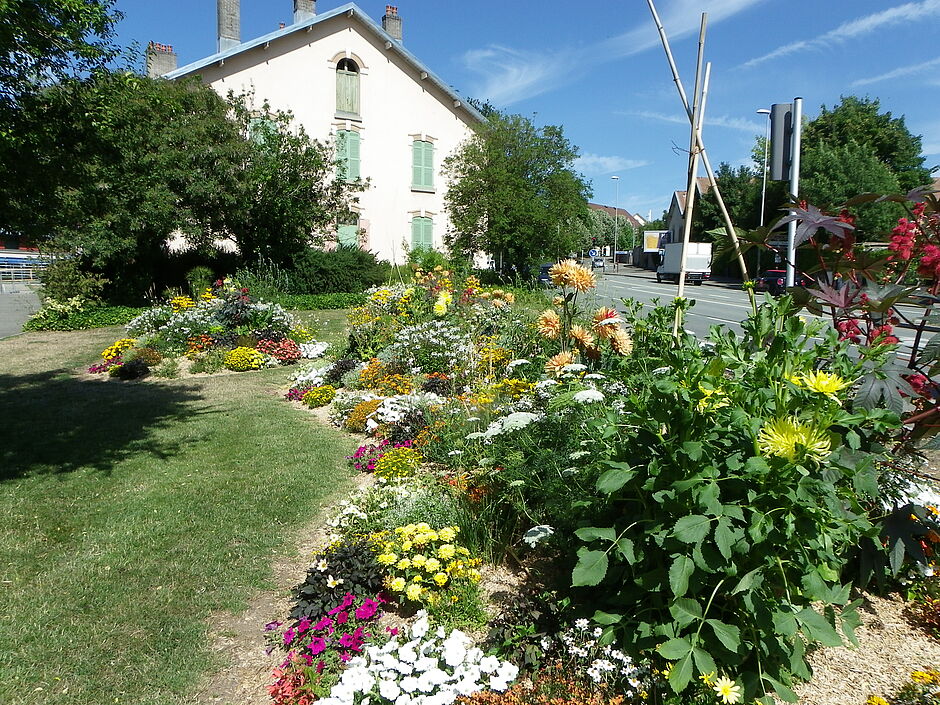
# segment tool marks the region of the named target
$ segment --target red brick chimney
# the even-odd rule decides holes
[[[391,37],[399,42],[402,42],[402,22],[399,15],[397,6],[386,5],[386,12],[382,19],[382,27]]]

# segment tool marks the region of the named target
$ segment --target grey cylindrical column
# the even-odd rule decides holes
[[[316,0],[294,0],[294,11],[293,20],[295,24],[305,21],[314,17],[316,13]]]
[[[217,0],[218,20],[218,51],[221,52],[240,45],[240,0]]]

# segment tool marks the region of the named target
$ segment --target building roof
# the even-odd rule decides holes
[[[455,102],[455,107],[463,108],[474,121],[481,122],[485,121],[485,117],[401,44],[384,30],[380,25],[353,3],[348,3],[339,7],[274,31],[254,39],[243,42],[232,48],[211,55],[169,72],[163,76],[168,79],[174,79],[193,74],[208,66],[257,47],[262,47],[294,32],[305,31],[310,27],[325,22],[342,15],[359,20],[362,25],[385,43],[387,49],[396,52],[418,72],[427,74],[427,79]]]
[[[616,214],[618,217],[626,219],[634,228],[639,228],[642,224],[637,218],[637,217],[624,209],[593,203],[588,203],[588,207],[593,210],[602,211],[606,213],[612,217]]]
[[[700,196],[709,192],[711,188],[710,182],[707,177],[696,177],[696,183],[697,191]],[[683,190],[684,191],[674,191],[673,198],[677,203],[680,214],[684,213],[686,201],[687,191]]]

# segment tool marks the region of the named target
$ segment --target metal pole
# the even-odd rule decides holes
[[[618,250],[618,226],[619,204],[619,175],[615,175],[610,178],[615,181],[615,198],[614,229],[614,240],[613,263],[614,272],[618,271],[617,248]]]
[[[790,175],[790,191],[793,199],[798,199],[799,189],[800,155],[801,143],[802,97],[796,97],[793,102],[792,125],[792,133]],[[795,240],[797,225],[795,221],[789,221],[788,226],[786,276],[786,284],[788,288],[795,286],[795,272],[796,250]]]
[[[766,116],[766,122],[764,149],[763,168],[762,191],[761,200],[760,221],[759,225],[763,228],[765,221],[765,211],[766,193],[767,179],[768,157],[769,134],[770,126],[770,110],[766,109],[758,109],[756,113]]]

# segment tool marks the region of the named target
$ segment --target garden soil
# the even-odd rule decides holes
[[[867,596],[859,611],[863,625],[857,632],[859,646],[822,649],[812,654],[813,681],[795,688],[801,705],[863,705],[870,695],[890,696],[907,680],[911,671],[940,667],[940,642],[915,630],[904,617],[905,602],[898,598]],[[271,705],[266,686],[271,683],[271,672],[282,657],[278,651],[267,654],[263,628],[268,622],[285,619],[290,607],[290,589],[302,581],[310,564],[310,555],[323,544],[326,535],[321,518],[303,528],[294,538],[295,554],[279,559],[273,567],[276,589],[256,594],[242,614],[217,614],[209,622],[211,626],[210,647],[221,666],[220,670],[206,677],[186,703],[194,705]],[[506,568],[485,570],[481,587],[497,604],[522,583],[523,574]],[[320,423],[329,423],[323,409],[309,411]],[[371,475],[357,475],[356,484],[361,487],[372,481]],[[938,458],[930,458],[930,475],[937,476]]]

